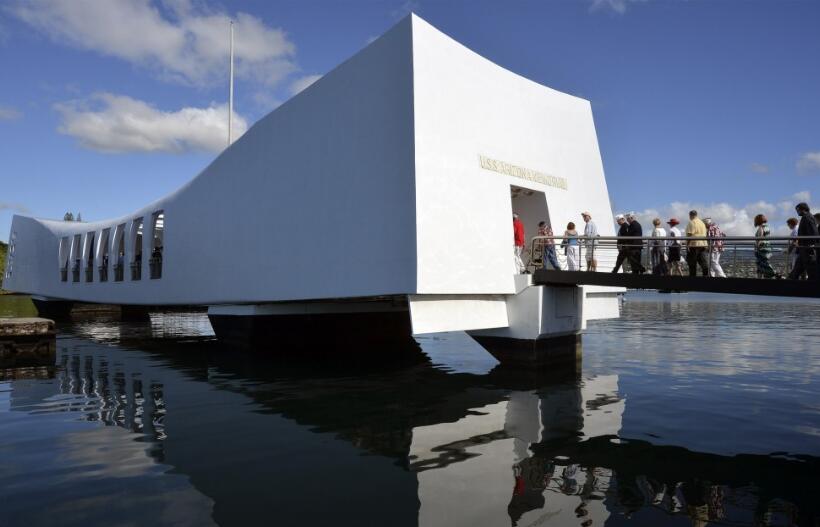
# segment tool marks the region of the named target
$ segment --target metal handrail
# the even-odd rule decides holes
[[[619,236],[600,236],[590,237],[581,235],[575,236],[544,236],[538,235],[531,238],[534,241],[540,239],[575,239],[589,241],[600,241],[624,240],[628,241],[643,240],[674,240],[678,241],[683,240],[687,241],[690,240],[706,241],[711,240],[732,241],[791,241],[805,239],[820,241],[820,236],[768,236],[764,237],[746,236],[706,237],[689,237],[685,236],[675,237],[657,237],[645,236],[641,237]]]
[[[578,246],[578,270],[582,270],[587,263],[596,265],[595,269],[586,270],[611,271],[623,258],[623,250],[641,250],[640,258],[632,261],[651,271],[659,261],[662,269],[674,263],[676,273],[687,274],[690,263],[689,254],[693,257],[691,265],[697,267],[701,265],[693,250],[702,249],[708,265],[709,275],[713,274],[714,261],[714,276],[751,276],[756,265],[758,276],[779,276],[789,274],[800,250],[820,248],[820,236],[718,236],[665,236],[661,237],[643,236],[567,236],[562,234],[553,236],[537,235],[531,238],[528,267],[539,268],[544,267],[546,258],[545,247],[553,247],[560,269],[569,267],[559,248],[565,246],[566,240],[574,240]],[[760,253],[767,253],[766,258],[772,266],[761,266],[757,258]],[[672,249],[680,251],[680,259],[670,259]],[[719,251],[715,246],[717,241],[722,246]],[[692,242],[701,242],[695,246]]]

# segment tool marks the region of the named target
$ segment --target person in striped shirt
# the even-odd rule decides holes
[[[540,221],[538,227],[537,236],[545,236],[550,238],[544,238],[545,239],[536,240],[536,246],[541,248],[542,261],[542,265],[545,269],[548,261],[555,270],[561,270],[561,267],[556,255],[554,239],[550,237],[554,236],[552,229],[545,221]]]
[[[711,218],[708,217],[703,220],[707,228],[707,236],[709,239],[709,244],[710,252],[709,259],[710,277],[720,277],[725,278],[726,276],[720,264],[720,258],[724,250],[724,243],[722,238],[726,237],[717,224]]]

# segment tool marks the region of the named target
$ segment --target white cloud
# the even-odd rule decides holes
[[[791,200],[784,200],[777,203],[778,213],[782,215],[789,215],[792,210],[793,210],[796,203]]]
[[[290,91],[292,95],[295,95],[302,91],[320,78],[321,78],[321,75],[309,75],[300,77],[293,81],[290,85]]]
[[[752,217],[757,214],[763,214],[768,217],[773,217],[777,213],[778,209],[776,205],[762,200],[746,205],[742,210],[749,211],[753,211]]]
[[[637,213],[639,221],[645,226],[651,225],[651,221],[658,216],[665,223],[670,217],[676,217],[684,226],[688,221],[688,214],[690,210],[697,210],[701,218],[711,217],[727,235],[749,236],[754,234],[753,218],[758,214],[765,214],[775,234],[787,234],[788,230],[785,224],[787,218],[794,216],[794,205],[800,201],[811,202],[811,194],[807,190],[795,194],[788,199],[784,199],[775,204],[762,200],[742,206],[735,206],[725,202],[714,203],[674,202],[662,207],[647,209]]]
[[[115,0],[108,1],[86,0],[29,0],[16,2],[6,9],[21,20],[61,43],[115,57],[157,71],[162,77],[198,86],[213,84],[226,78],[229,47],[229,18],[235,20],[235,56],[237,77],[254,80],[272,86],[297,69],[292,60],[296,48],[282,29],[267,26],[260,18],[240,12],[233,16],[212,9],[202,2],[192,3],[186,0],[165,0],[161,8],[148,0]]]
[[[225,148],[227,139],[227,106],[213,104],[206,108],[188,107],[168,112],[160,110],[143,101],[124,96],[107,93],[98,93],[88,99],[59,103],[55,107],[63,117],[58,130],[62,133],[76,138],[84,148],[111,153],[136,152],[159,152],[180,153],[192,151],[219,152]],[[247,131],[247,121],[234,112],[233,125],[235,139]]]
[[[610,11],[619,14],[623,14],[626,12],[628,4],[645,1],[647,0],[592,0],[592,3],[590,7],[590,12],[603,11]]]
[[[253,99],[257,106],[266,113],[271,111],[281,105],[282,101],[274,93],[269,90],[262,90],[253,94]]]
[[[764,174],[768,174],[770,171],[770,167],[767,165],[755,162],[749,165],[750,170],[756,173]]]
[[[26,213],[30,212],[28,208],[23,205],[18,203],[8,202],[0,202],[0,211],[6,211],[6,210],[15,212]]]
[[[14,108],[6,106],[0,106],[0,121],[18,119],[23,114]]]
[[[797,163],[797,171],[801,174],[807,174],[815,172],[820,172],[820,152],[807,152],[802,154]]]

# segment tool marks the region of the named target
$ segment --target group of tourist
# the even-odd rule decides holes
[[[530,255],[530,264],[546,266],[548,263],[553,269],[563,270],[557,258],[554,234],[552,228],[546,221],[540,221],[538,227],[534,248],[535,254]],[[563,234],[560,246],[566,255],[567,269],[571,271],[580,270],[580,248],[579,235],[574,222],[569,222]],[[585,223],[583,235],[584,239],[583,244],[587,270],[593,271],[597,270],[597,261],[594,254],[596,243],[594,239],[599,236],[596,224],[592,220],[591,213],[584,211],[581,215]],[[514,247],[514,260],[516,269],[519,274],[527,272],[522,257],[525,247],[525,233],[523,224],[518,214],[514,212],[513,217]]]
[[[617,257],[612,273],[618,273],[625,261],[634,275],[649,272],[655,275],[683,276],[683,248],[689,276],[695,277],[699,268],[704,277],[727,277],[721,265],[725,235],[715,221],[708,217],[701,220],[696,210],[691,210],[684,233],[678,228],[679,220],[671,217],[667,222],[668,230],[664,229],[660,218],[654,218],[650,238],[658,238],[648,242],[651,269],[647,270],[642,263],[643,230],[634,213],[620,214],[615,217],[618,227]],[[580,238],[574,222],[569,222],[562,236],[556,238],[551,227],[545,220],[539,223],[530,263],[548,268],[563,270],[557,258],[555,240],[561,238],[560,246],[566,256],[566,269],[572,271],[580,270],[580,250],[583,246],[588,272],[597,270],[596,248],[599,242],[594,239],[600,235],[590,213],[581,212],[585,225],[582,238]],[[799,218],[789,218],[787,224],[791,231],[788,249],[791,271],[788,278],[816,280],[820,278],[820,241],[806,237],[817,237],[820,224],[820,214],[812,215],[807,203],[799,203],[795,208]],[[766,215],[758,214],[754,219],[755,234],[754,251],[758,276],[762,278],[783,278],[771,265],[772,248],[769,239],[771,232]],[[518,215],[513,213],[515,266],[519,273],[527,272],[523,260],[526,238],[523,224]],[[634,242],[624,238],[637,238]],[[679,241],[675,238],[686,238]]]
[[[690,210],[689,221],[683,233],[676,227],[681,223],[676,217],[668,220],[669,232],[661,227],[661,218],[653,219],[653,229],[650,236],[659,239],[650,241],[648,245],[650,251],[651,271],[654,275],[665,275],[680,276],[684,275],[682,249],[686,247],[686,260],[689,276],[696,276],[699,267],[703,276],[726,277],[720,263],[720,257],[724,249],[722,239],[725,235],[716,223],[709,216],[701,220],[696,210]],[[640,263],[641,253],[641,246],[636,247],[637,255],[630,260],[632,273],[641,274],[647,271],[642,266],[636,267],[631,261],[635,259]],[[690,240],[675,240],[683,237],[705,238]]]

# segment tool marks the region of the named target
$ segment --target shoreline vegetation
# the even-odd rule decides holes
[[[0,241],[0,295],[8,294],[8,292],[4,291],[2,287],[2,281],[5,274],[5,269],[8,246],[5,242]]]

